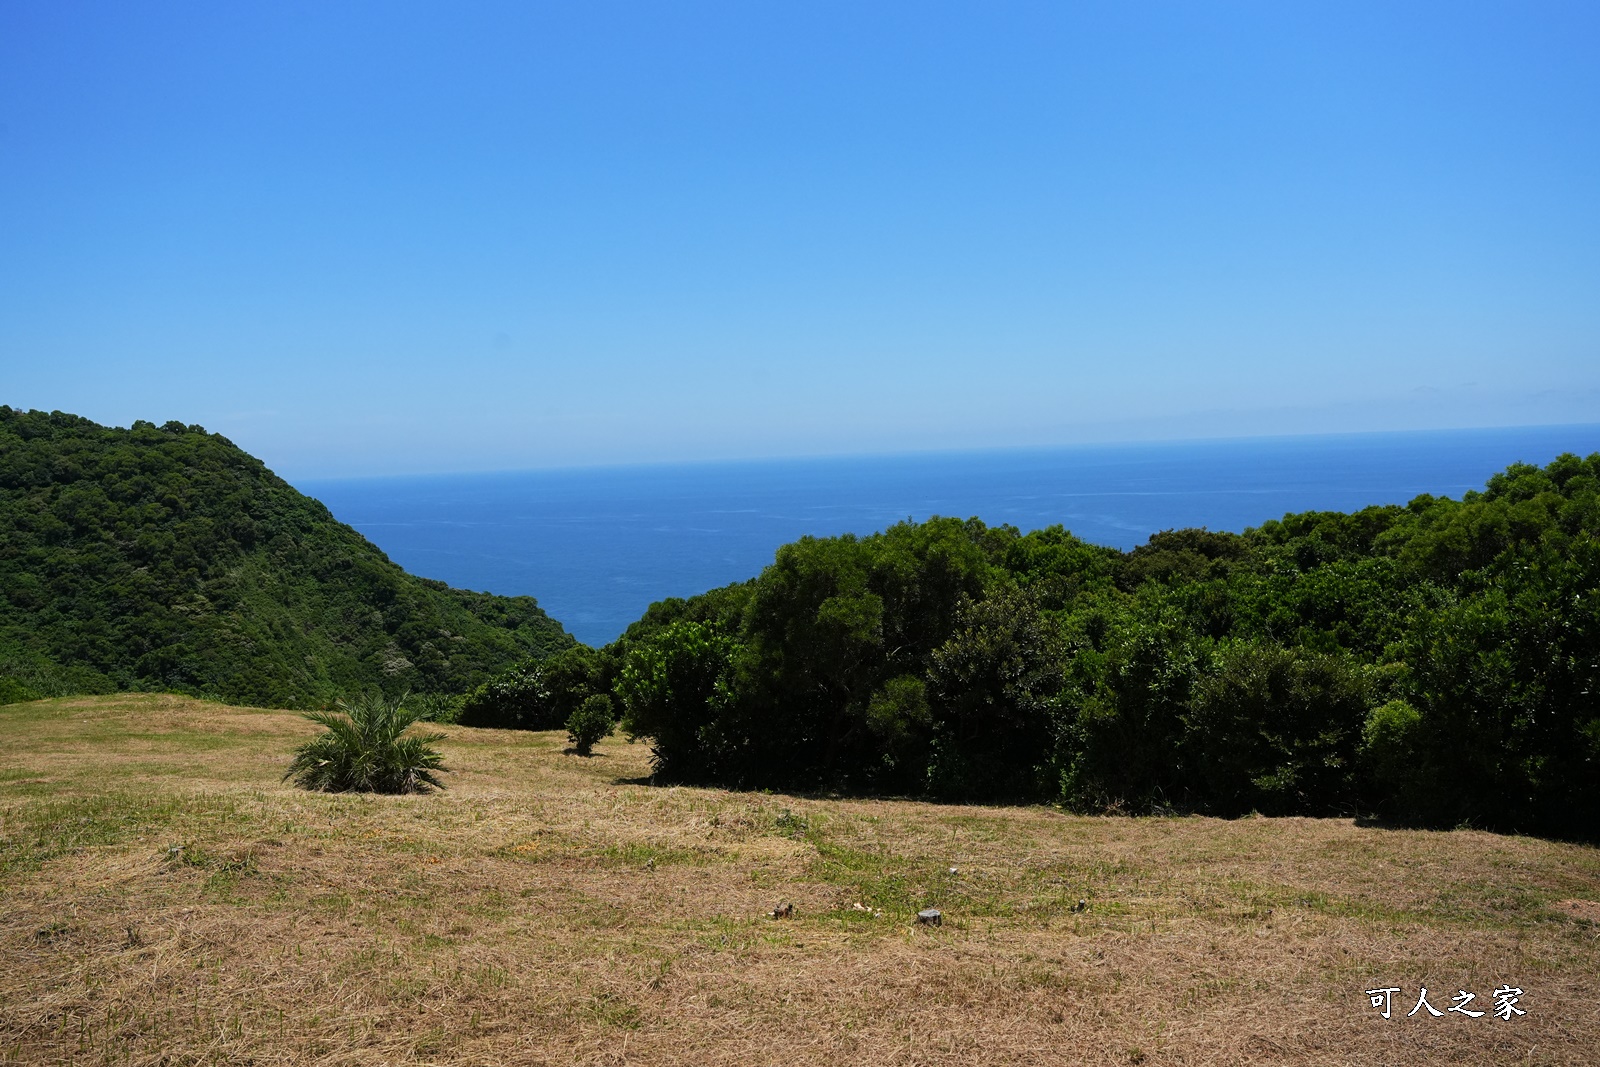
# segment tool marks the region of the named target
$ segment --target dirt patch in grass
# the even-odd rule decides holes
[[[419,798],[303,794],[279,782],[291,746],[315,729],[296,716],[163,696],[47,701],[0,710],[13,753],[0,793],[0,1063],[1231,1064],[1592,1064],[1600,1055],[1600,858],[1594,848],[1473,832],[1431,833],[1357,827],[1347,820],[1084,819],[1041,808],[1004,809],[644,786],[649,751],[612,738],[589,760],[562,754],[565,736],[446,728],[447,792]],[[1490,1011],[1499,987],[1523,989],[1511,1020],[1449,1012],[1460,990]],[[1387,1021],[1366,990],[1398,987]],[[939,928],[914,923],[923,906],[944,912]],[[1414,1008],[1422,985],[1442,1018]]]

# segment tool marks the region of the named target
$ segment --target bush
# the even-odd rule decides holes
[[[1391,813],[1413,818],[1425,811],[1436,790],[1437,784],[1433,779],[1423,751],[1423,724],[1421,714],[1405,700],[1392,700],[1372,710],[1365,723],[1362,736],[1361,761],[1371,786],[1370,795],[1377,804]]]
[[[10,677],[0,677],[0,705],[30,701],[40,699],[40,695],[17,679]]]
[[[465,697],[457,720],[461,725],[491,728],[549,728],[557,724],[542,722],[547,699],[536,664],[522,664],[508,669],[489,681],[478,686]]]
[[[424,721],[447,725],[456,723],[461,715],[464,698],[442,693],[426,693],[409,696],[404,702],[408,707],[417,712],[419,721]]]
[[[718,729],[717,717],[725,714],[724,702],[719,702],[738,646],[720,633],[715,625],[681,619],[631,644],[615,690],[624,708],[622,725],[631,737],[649,737],[653,740],[655,774],[664,781],[708,781],[720,776],[731,777],[726,767],[725,730]]]
[[[600,683],[601,661],[595,651],[584,646],[574,646],[542,659],[530,660],[509,668],[472,691],[462,703],[458,721],[467,726],[537,730],[560,729],[586,698],[594,694]]]
[[[595,650],[582,645],[575,645],[549,656],[540,663],[540,674],[548,700],[550,725],[542,728],[558,728],[591,696],[605,692],[610,686],[603,681],[604,668],[602,655]]]
[[[1195,784],[1210,811],[1223,815],[1239,815],[1254,809],[1268,815],[1327,814],[1351,810],[1355,801],[1355,763],[1368,713],[1370,684],[1358,665],[1346,658],[1268,644],[1238,643],[1222,647],[1216,659],[1215,672],[1198,681],[1186,720],[1187,731],[1181,750],[1193,769]]]
[[[1095,812],[1111,810],[1143,813],[1169,810],[1176,803],[1184,803],[1187,790],[1182,767],[1174,757],[1182,737],[1183,721],[1200,668],[1202,648],[1183,628],[1163,620],[1141,621],[1126,618],[1108,625],[1105,653],[1082,648],[1069,665],[1062,734],[1057,740],[1062,799],[1078,811]]]
[[[614,732],[616,722],[610,698],[602,694],[596,694],[587,698],[569,717],[566,723],[569,739],[579,755],[587,756],[591,754],[594,744]]]
[[[935,725],[927,769],[927,790],[936,796],[956,800],[1031,800],[1049,796],[1052,784],[1045,769],[1050,755],[1055,710],[1063,686],[1059,644],[1032,600],[1017,592],[1001,592],[981,601],[964,600],[957,611],[955,631],[932,655],[928,673],[928,694]]]
[[[406,733],[409,728],[421,719],[422,711],[404,706],[404,700],[389,701],[379,695],[362,695],[350,703],[338,700],[333,708],[304,713],[306,718],[327,728],[325,732],[298,748],[283,780],[291,779],[302,788],[327,792],[418,793],[444,787],[435,774],[446,771],[440,753],[431,746],[445,736],[438,733]]]

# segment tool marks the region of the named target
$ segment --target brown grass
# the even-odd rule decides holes
[[[404,799],[306,794],[279,783],[292,745],[315,729],[294,715],[151,696],[55,700],[0,709],[10,754],[0,784],[0,1063],[162,1064],[1592,1064],[1600,1061],[1600,860],[1594,848],[1466,831],[1434,833],[1359,827],[1346,820],[1080,818],[1053,811],[808,798],[643,785],[649,750],[613,738],[589,760],[563,754],[564,736],[447,728],[448,792]],[[1476,992],[1478,1009],[1503,983],[1524,988],[1522,1018],[1406,1017],[1424,983],[1441,1011],[1459,989]],[[1387,1022],[1367,1002],[1372,986],[1402,986]],[[916,909],[941,908],[942,927],[916,926]],[[794,918],[771,917],[781,902],[795,904]]]

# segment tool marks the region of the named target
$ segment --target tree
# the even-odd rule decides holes
[[[964,600],[957,614],[955,631],[933,654],[928,672],[934,731],[926,785],[933,794],[954,799],[1047,799],[1055,790],[1047,772],[1056,710],[1063,682],[1057,640],[1030,597],[1018,590],[1006,590],[981,601]]]
[[[622,726],[631,736],[652,738],[655,773],[667,781],[710,781],[731,768],[727,731],[717,728],[738,643],[719,633],[712,624],[679,620],[629,647],[616,689],[623,706]]]
[[[586,757],[591,755],[594,744],[613,733],[616,723],[612,703],[608,695],[594,694],[585,699],[583,703],[571,713],[566,722],[569,740],[577,754]]]
[[[596,650],[580,645],[574,645],[546,657],[531,659],[515,665],[474,689],[464,700],[458,721],[464,726],[540,730],[562,728],[571,714],[600,688],[601,656]]]
[[[1198,799],[1218,814],[1237,815],[1254,810],[1271,815],[1349,811],[1355,806],[1356,759],[1368,713],[1370,685],[1359,668],[1344,657],[1250,642],[1223,645],[1208,672],[1198,681],[1184,723],[1183,749]]]

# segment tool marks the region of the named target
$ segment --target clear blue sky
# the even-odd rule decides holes
[[[290,477],[1330,431],[1600,420],[1600,5],[1535,3],[748,3],[100,3],[0,0],[0,404],[72,411],[108,423],[176,419],[223,432]]]

